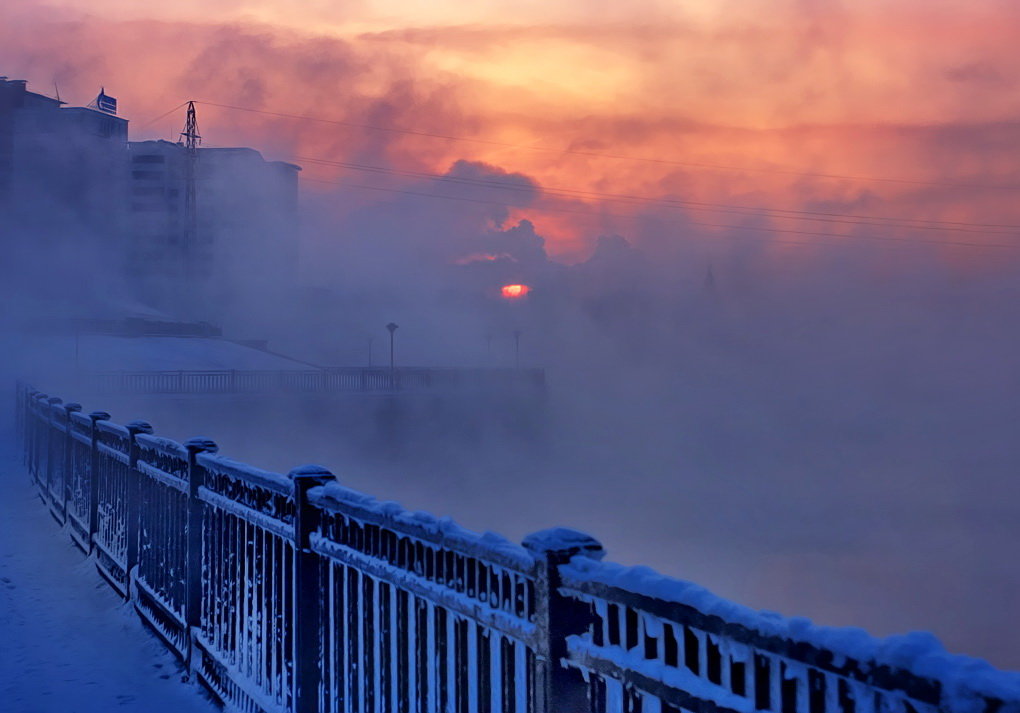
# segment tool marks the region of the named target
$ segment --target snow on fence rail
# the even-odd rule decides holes
[[[115,426],[101,410],[83,416],[81,407],[18,384],[17,413],[26,462],[44,502],[81,550],[93,555],[99,571],[197,677],[229,707],[253,713],[747,713],[1017,713],[1020,709],[1020,674],[997,671],[981,660],[949,655],[932,636],[915,634],[878,640],[857,629],[832,629],[749,609],[723,600],[690,583],[666,578],[650,570],[603,563],[601,544],[583,533],[560,529],[535,532],[519,546],[491,533],[480,535],[424,513],[414,513],[345,488],[320,466],[303,466],[284,476],[222,458],[211,440],[197,438],[182,444],[156,437],[144,421]]]
[[[288,392],[295,393],[323,393],[442,389],[474,387],[542,387],[545,377],[543,369],[494,369],[426,368],[376,368],[346,367],[285,371],[222,370],[218,371],[177,371],[97,372],[83,376],[82,385],[90,391],[101,393],[160,393],[183,394]]]

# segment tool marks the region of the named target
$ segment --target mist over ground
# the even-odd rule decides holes
[[[317,359],[337,353],[336,363],[365,363],[365,335],[375,331],[376,359],[382,358],[386,314],[398,321],[398,364],[512,364],[511,327],[523,330],[522,362],[547,367],[545,399],[507,403],[473,394],[450,395],[437,407],[421,396],[390,404],[383,395],[318,398],[97,396],[84,405],[109,409],[120,422],[144,416],[166,437],[211,436],[228,456],[282,471],[304,462],[326,463],[351,487],[515,538],[552,525],[575,526],[601,538],[615,561],[652,566],[750,605],[883,634],[912,629],[933,629],[953,651],[980,655],[1005,668],[1018,666],[1011,627],[1020,578],[1011,560],[1019,532],[1014,492],[1017,462],[1016,275],[1008,264],[965,276],[932,259],[925,268],[883,273],[882,251],[845,250],[859,265],[837,271],[821,247],[792,269],[761,255],[731,254],[735,269],[715,261],[710,282],[697,262],[658,266],[625,253],[622,264],[547,266],[556,279],[513,305],[475,294],[469,267],[457,278],[444,264],[431,275],[396,265],[383,302],[372,284],[340,282],[317,309],[280,315],[287,328],[270,345]],[[48,353],[68,364],[70,340]],[[349,277],[357,273],[354,251],[344,269]],[[486,354],[485,334],[492,334],[492,353]]]

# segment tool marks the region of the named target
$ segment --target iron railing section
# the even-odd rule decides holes
[[[526,551],[499,538],[478,536],[422,513],[409,514],[394,504],[383,504],[335,484],[311,490],[309,500],[318,507],[318,527],[310,539],[311,551],[321,556],[320,646],[321,710],[328,713],[365,713],[377,711],[487,711],[527,713],[538,710],[534,676],[536,653],[542,646],[535,620],[535,562]]]
[[[93,536],[93,542],[102,573],[112,580],[113,585],[124,588],[126,594],[128,571],[127,553],[128,541],[129,470],[128,466],[130,433],[123,426],[106,421],[98,423],[96,483],[96,494],[97,530]]]
[[[31,437],[30,469],[41,494],[45,494],[47,490],[43,485],[45,478],[49,445],[49,427],[47,395],[40,393],[36,393],[29,402],[31,413],[30,433]]]
[[[586,608],[590,625],[583,633],[569,637],[566,664],[582,672],[588,685],[592,713],[657,710],[666,713],[685,711],[802,713],[932,713],[950,710],[996,711],[1003,703],[992,693],[970,690],[947,691],[938,679],[921,675],[890,662],[888,654],[863,659],[847,652],[859,647],[861,634],[870,643],[876,642],[859,631],[854,643],[837,631],[833,636],[810,624],[745,610],[718,599],[697,587],[643,570],[628,580],[639,586],[621,585],[620,566],[576,559],[561,569],[561,594]],[[693,602],[684,602],[685,596],[668,594],[685,589],[695,592]]]
[[[89,517],[91,502],[91,433],[92,423],[90,418],[78,412],[72,412],[70,416],[70,431],[68,445],[71,451],[66,495],[67,499],[67,520],[72,536],[87,553],[90,546],[88,541],[89,531]]]
[[[545,375],[543,369],[470,369],[401,367],[393,369],[376,367],[350,367],[297,370],[262,371],[256,370],[98,372],[82,376],[82,385],[100,393],[202,394],[293,393],[387,392],[392,391],[469,388],[518,387],[540,388],[544,385]]]
[[[188,509],[189,460],[187,450],[176,442],[142,433],[135,435],[137,458],[135,466],[139,487],[138,514],[138,557],[135,580],[138,591],[136,600],[143,615],[179,654],[185,652],[188,643],[185,610],[187,578],[187,549],[186,532]]]
[[[293,640],[292,632],[295,610],[294,555],[294,528],[295,512],[292,482],[285,476],[257,469],[208,453],[200,453],[196,459],[202,505],[202,550],[200,640],[203,655],[200,675],[224,698],[237,706],[254,705],[264,710],[292,710],[294,683]]]
[[[70,404],[18,384],[18,426],[28,470],[45,502],[58,513],[57,500],[67,503],[65,525],[82,548],[95,554],[97,567],[181,659],[224,703],[252,713],[637,713],[1006,713],[1020,709],[1020,677],[934,652],[914,640],[880,642],[858,632],[855,639],[796,620],[760,614],[709,595],[700,588],[652,573],[599,562],[602,547],[588,536],[568,530],[550,530],[528,536],[521,547],[493,535],[478,535],[423,513],[412,513],[343,487],[321,467],[304,466],[284,477],[218,456],[213,442],[196,438],[184,445],[150,435],[145,422],[114,425],[102,411],[83,416]]]
[[[49,431],[47,453],[47,466],[45,482],[46,488],[46,497],[52,511],[56,508],[56,496],[62,479],[62,454],[65,435],[61,426],[61,405],[59,401],[49,404],[45,412],[46,427]]]

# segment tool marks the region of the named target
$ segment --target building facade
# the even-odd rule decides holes
[[[130,247],[128,253],[130,272],[150,300],[161,302],[171,298],[176,285],[186,284],[205,300],[212,299],[219,305],[251,299],[254,291],[276,291],[291,286],[298,264],[298,165],[265,160],[258,151],[248,148],[197,148],[193,157],[185,146],[165,141],[130,142]],[[193,216],[187,207],[189,169],[195,173],[195,199]]]
[[[68,248],[90,246],[97,252],[120,249],[125,239],[126,217],[124,198],[127,182],[126,166],[128,121],[109,111],[115,104],[106,103],[107,111],[90,107],[66,107],[60,100],[28,91],[26,81],[0,77],[0,202],[5,232],[11,235],[29,237],[32,245]]]

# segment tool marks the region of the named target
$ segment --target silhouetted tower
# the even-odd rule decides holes
[[[710,263],[706,272],[704,287],[705,291],[709,294],[715,294],[716,290],[716,281],[712,265]]]
[[[195,270],[194,262],[197,243],[197,213],[196,174],[198,150],[201,140],[198,128],[194,101],[189,101],[184,129],[180,135],[180,139],[178,143],[186,148],[187,152],[185,167],[185,226],[183,243],[185,272],[188,277],[194,276]]]

